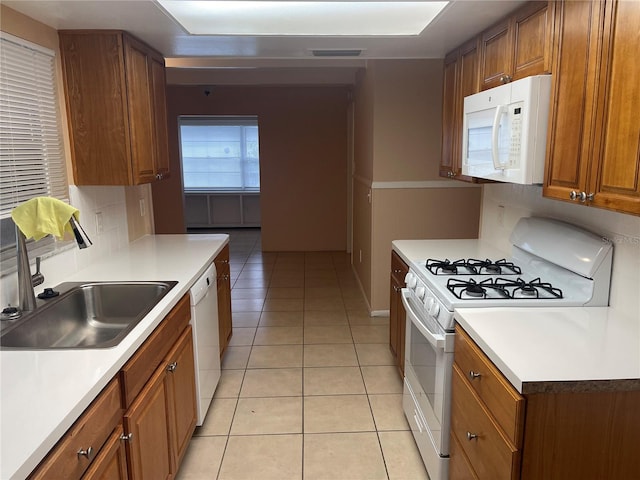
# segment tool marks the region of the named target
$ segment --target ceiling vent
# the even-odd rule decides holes
[[[361,49],[315,49],[311,51],[313,56],[318,57],[356,57],[360,56],[363,50]]]

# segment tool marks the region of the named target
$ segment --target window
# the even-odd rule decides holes
[[[2,267],[3,272],[11,269],[10,259],[15,257],[15,227],[10,217],[11,210],[20,203],[36,196],[52,196],[68,202],[68,192],[63,145],[60,133],[57,94],[55,84],[55,52],[0,31],[0,232]],[[31,241],[30,249],[37,247],[38,256],[55,249],[54,239],[48,238],[35,243]]]
[[[227,116],[187,117],[179,117],[180,138],[184,191],[189,192],[226,191],[260,191],[259,173],[259,146],[257,117],[231,117]]]

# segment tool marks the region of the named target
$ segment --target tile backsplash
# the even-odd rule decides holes
[[[45,283],[37,288],[37,293],[46,287],[51,287],[63,282],[71,275],[84,268],[97,259],[114,252],[129,243],[129,228],[127,220],[127,208],[125,194],[125,188],[135,187],[109,186],[85,186],[81,187],[70,185],[70,204],[80,210],[80,223],[93,244],[90,248],[81,250],[74,246],[42,259],[41,270],[45,277]],[[10,303],[13,305],[17,304],[17,274],[14,273],[1,278],[0,299],[2,307]],[[97,222],[98,216],[101,216],[100,227]],[[33,265],[35,259],[31,259],[33,272],[35,267]]]
[[[614,246],[613,269],[610,296],[610,306],[629,314],[640,320],[640,247],[640,217],[548,199],[542,196],[542,187],[510,184],[488,184],[483,186],[483,194],[481,216],[480,238],[487,240],[506,252],[511,252],[510,234],[519,218],[526,216],[539,216],[559,219],[579,226],[611,240]]]

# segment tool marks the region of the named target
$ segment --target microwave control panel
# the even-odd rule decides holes
[[[510,104],[508,111],[508,120],[510,127],[510,139],[509,146],[508,163],[510,167],[518,167],[521,153],[522,135],[523,101],[518,103]]]

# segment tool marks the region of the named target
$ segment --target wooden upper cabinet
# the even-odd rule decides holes
[[[439,172],[441,176],[467,181],[473,181],[473,177],[461,176],[462,132],[464,97],[479,92],[479,72],[478,39],[473,39],[450,53],[445,58],[443,92],[443,123],[442,152]]]
[[[513,33],[510,19],[506,19],[483,33],[481,36],[481,87],[483,90],[503,84],[506,78],[511,76],[513,68]]]
[[[640,21],[640,2],[615,1],[595,2],[558,2],[556,9],[557,25],[554,58],[552,101],[553,108],[550,120],[543,196],[640,215],[640,123],[637,119],[637,111],[640,106],[640,85],[637,80],[640,67],[635,57],[640,39],[637,26]]]
[[[443,98],[442,121],[443,125],[442,136],[442,146],[440,168],[440,175],[446,177],[451,177],[454,170],[454,165],[457,152],[462,147],[458,143],[457,132],[459,119],[457,119],[457,106],[460,100],[458,90],[458,52],[457,50],[446,56],[444,64],[443,89]]]
[[[637,57],[640,52],[640,3],[633,1],[607,2],[604,15],[603,53],[599,78],[596,132],[591,167],[597,169],[589,177],[588,194],[593,193],[592,205],[629,213],[640,215],[640,123],[638,113],[640,109],[640,64]]]
[[[490,88],[528,76],[549,73],[551,69],[551,52],[553,35],[554,15],[553,2],[537,1],[528,3],[513,14],[482,33],[480,37],[480,46],[481,56],[480,67],[481,91]]]
[[[164,64],[162,56],[140,41],[121,31],[87,31],[59,31],[75,184],[81,185],[136,185],[160,179],[168,174],[168,160]]]

